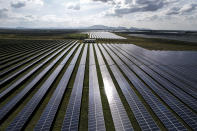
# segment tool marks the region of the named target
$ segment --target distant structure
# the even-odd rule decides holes
[[[105,32],[101,31],[103,32],[88,32],[89,37],[92,39],[118,39],[116,40],[121,39],[125,39],[127,38],[114,34],[116,33],[109,32]]]
[[[84,39],[83,42],[86,43],[95,43],[96,41],[96,39]]]

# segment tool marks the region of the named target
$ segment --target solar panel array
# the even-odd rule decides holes
[[[85,67],[87,52],[87,45],[85,45],[85,48],[83,52],[81,61],[80,62],[80,66],[79,64],[77,75],[74,84],[71,96],[70,97],[69,103],[67,108],[66,111],[64,122],[62,126],[62,130],[78,130],[79,124],[80,112],[81,102],[83,86],[83,82],[85,73]],[[72,62],[69,64],[73,64]]]
[[[138,76],[150,87],[160,96],[163,100],[164,101],[181,117],[184,121],[194,129],[197,127],[197,121],[195,119],[195,113],[194,113],[188,109],[190,108],[185,107],[183,103],[179,102],[176,98],[167,91],[155,81],[145,73],[138,67],[128,59],[119,52],[123,52],[119,50],[118,51],[117,55],[120,56],[121,59],[125,59],[125,63],[127,63],[127,65],[131,65],[129,67],[134,71],[135,71]],[[150,72],[147,74],[151,74]],[[144,67],[146,68],[145,65]]]
[[[88,118],[88,130],[92,131],[95,130],[105,131],[105,125],[103,113],[101,99],[100,91],[99,87],[98,78],[96,74],[97,74],[95,61],[95,57],[92,44],[91,46],[90,44],[89,64],[89,101]]]
[[[51,86],[55,79],[58,75],[61,70],[62,70],[63,66],[62,64],[65,64],[68,60],[69,58],[72,54],[77,46],[78,45],[76,45],[62,62],[60,63],[63,63],[58,65],[58,66],[50,76],[43,84],[37,92],[25,106],[23,109],[16,117],[8,127],[7,130],[21,130],[28,120],[29,118],[32,114],[43,98]],[[65,50],[65,51],[60,54],[62,55],[60,55],[52,62],[51,66],[55,65],[55,63],[63,57],[67,52],[67,50]],[[44,116],[47,117],[48,115]],[[54,105],[49,105],[52,106]],[[56,105],[55,107],[57,107]],[[49,111],[50,113],[50,110]]]
[[[196,65],[165,65],[161,61],[153,59],[149,55],[140,53],[140,50],[133,50],[132,46],[128,44],[81,44],[77,41],[65,40],[51,40],[47,41],[37,40],[30,40],[26,41],[14,40],[15,44],[5,40],[4,43],[8,42],[8,46],[0,46],[0,113],[0,130],[26,130],[31,127],[35,130],[78,130],[85,125],[81,125],[84,118],[87,126],[86,130],[95,131],[99,131],[112,130],[112,126],[117,130],[137,130],[141,127],[141,130],[197,130],[197,95],[196,80],[197,72]],[[91,32],[89,36],[95,38],[118,39],[122,39],[111,33],[105,33]],[[106,111],[103,103],[107,103],[111,118],[105,115]],[[88,107],[87,116],[83,116],[83,110]],[[133,113],[135,120],[128,115],[128,110]],[[82,101],[82,97],[87,97],[87,101]],[[125,100],[129,107],[126,108],[123,99]],[[107,123],[109,119],[112,119],[112,124]],[[87,94],[83,93],[84,89],[88,90]],[[119,95],[120,91],[124,96]],[[100,92],[104,89],[105,93]],[[101,87],[102,83],[104,87]],[[106,99],[102,98],[106,96]]]
[[[110,75],[104,61],[98,48],[96,44],[95,48],[98,60],[98,61],[100,68],[103,80],[104,86],[104,87],[109,104],[110,110],[111,111],[113,120],[115,127],[116,130],[133,130],[133,128],[131,124],[125,109],[124,108],[117,91]]]
[[[42,66],[46,63],[47,63],[48,60],[51,60],[49,58],[42,63],[29,72],[23,77],[11,85],[10,86],[10,87],[3,91],[0,95],[0,99],[2,99],[4,97],[15,88],[22,82],[28,78],[30,76]],[[28,68],[30,67],[28,66],[32,66],[32,63],[30,64],[24,68],[15,73],[4,80],[1,82],[4,83],[15,77],[22,72]],[[36,60],[37,61],[35,62],[40,61],[40,59],[45,58],[48,54],[52,53],[50,52],[46,54],[40,58]],[[50,58],[51,58],[57,54],[66,47],[62,48],[61,46],[62,49],[53,54]]]
[[[161,66],[155,66],[155,63],[147,61],[146,59],[146,63],[149,62],[149,63],[145,65],[152,64],[147,67],[151,67],[150,68],[146,68],[147,71],[149,69],[149,72],[146,72],[154,78],[168,90],[172,93],[177,97],[183,101],[191,108],[196,111],[197,107],[195,98],[192,98],[196,96],[195,91],[195,87],[189,87],[182,82],[185,80],[179,80],[171,76],[171,75],[159,68]],[[135,55],[135,57],[142,61],[143,61],[144,65],[145,63],[139,56]],[[138,63],[137,65],[142,67],[143,69],[142,63]],[[153,70],[150,70],[151,69]],[[171,81],[172,80],[174,81]]]
[[[121,73],[117,66],[114,63],[103,47],[100,45],[99,45],[105,57],[107,62],[108,62],[108,65],[110,65],[110,69],[111,69],[113,74],[119,85],[127,101],[135,116],[142,130],[148,129],[146,130],[159,130],[159,129],[155,122],[148,112],[145,107],[139,99],[135,93],[132,89],[129,84]]]
[[[127,39],[121,36],[119,36],[113,33],[109,32],[88,32],[89,37],[93,39]]]
[[[35,130],[50,130],[50,128],[54,119],[56,113],[63,96],[63,95],[65,91],[70,77],[72,73],[73,69],[78,57],[81,50],[82,46],[80,46],[75,56],[72,60],[72,61],[69,66],[67,70],[60,81],[59,84],[53,94],[53,95],[50,100],[47,106],[41,116],[40,119],[35,127]],[[75,48],[74,47],[71,51],[61,63],[59,64],[60,68],[64,68],[63,67],[67,62],[69,58],[72,54],[74,52]],[[68,77],[63,77],[66,76]]]
[[[178,130],[185,129],[184,127],[176,118],[159,100],[144,84],[127,66],[123,64],[123,62],[121,63],[117,63],[122,70],[131,82],[140,93],[146,101],[150,106],[151,108],[154,112],[159,118],[163,123],[165,127],[169,130]],[[108,48],[108,51],[110,51],[110,54],[114,54],[112,56],[115,60],[118,59],[120,59],[110,50]]]
[[[25,87],[27,88],[25,88],[12,99],[2,108],[0,110],[0,120],[2,120],[12,109],[13,111],[13,109],[24,97],[34,86],[50,69],[52,66],[51,67],[44,71],[33,80]],[[17,87],[18,83],[19,85],[21,81],[27,77],[25,75],[24,78],[22,78],[17,81],[4,91],[1,93],[1,96],[4,96],[2,95],[7,93],[4,93],[4,92],[8,92]],[[30,72],[29,73],[30,75],[35,71],[41,67],[57,54],[60,51],[58,51],[52,55],[48,58],[42,63],[36,67]]]

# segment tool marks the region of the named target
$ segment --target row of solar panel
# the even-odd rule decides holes
[[[82,46],[80,46],[77,53],[75,55],[62,78],[63,79],[59,82],[59,86],[56,89],[52,98],[50,99],[49,103],[45,109],[38,123],[35,128],[35,130],[49,130],[55,116],[55,112],[57,112],[58,107],[61,100],[61,98],[65,90],[66,85],[68,82],[73,70],[75,66],[75,64],[81,50]],[[17,116],[7,129],[8,130],[19,130],[23,128],[25,124],[31,116],[33,112],[39,104],[39,103],[48,89],[59,72],[64,65],[68,59],[73,53],[76,48],[76,45],[69,53],[65,59],[61,62],[54,72],[45,82],[33,97],[27,104],[24,108]],[[84,81],[81,79],[84,74],[85,72],[85,65],[86,55],[85,51],[87,52],[87,46],[86,44],[82,57],[81,61],[81,65],[79,66],[79,70],[77,74],[81,74],[77,76],[76,81],[73,89],[73,93],[78,98],[76,98],[74,103],[78,103],[73,107],[72,106],[73,102],[71,101],[74,99],[70,99],[70,106],[68,106],[64,124],[63,125],[62,130],[67,130],[68,124],[69,122],[69,129],[75,129],[79,128],[75,125],[78,125],[77,118],[79,119],[80,104],[79,104],[81,100],[79,91],[80,92],[82,97],[82,89],[81,87],[84,85],[78,84]],[[25,94],[28,93],[29,89],[32,88],[27,86],[16,98],[19,98],[20,100],[13,99],[11,103],[6,105],[8,105],[16,105],[16,103],[20,101]],[[62,55],[66,53],[71,47],[68,47],[65,51],[60,54],[52,63],[51,68],[62,56]],[[73,109],[71,114],[69,114],[69,109]],[[70,122],[67,121],[69,117],[73,119],[71,120],[70,118]],[[76,92],[76,88],[81,88]],[[8,109],[8,106],[4,106],[6,107],[3,109]],[[43,75],[44,72],[39,73]],[[3,111],[7,113],[9,113],[5,110]],[[49,68],[47,67],[49,71],[50,67]],[[73,95],[70,97],[73,98]],[[84,73],[82,73],[82,69],[83,71]],[[58,53],[60,52],[55,52]],[[102,107],[101,110],[102,112]]]
[[[26,58],[31,58],[33,56],[38,53],[42,53],[45,49],[46,51],[46,48],[40,48],[42,49],[37,50],[39,49],[35,50],[37,49],[27,52],[29,53],[24,55],[26,56],[21,57],[18,59],[12,60],[12,61],[1,66],[0,65],[0,70],[4,70],[6,68],[10,67],[10,66],[20,62],[21,61],[28,59]]]
[[[161,75],[162,75],[168,78],[168,80],[178,86],[184,90],[188,88],[190,89],[196,89],[196,80],[194,85],[194,82],[188,81],[192,79],[184,79],[186,78],[182,76],[184,75],[177,74],[175,70],[174,70],[175,68],[172,69],[170,66],[161,66],[164,65],[160,62],[152,59],[150,56],[146,55],[147,56],[143,55],[138,55],[138,52],[134,53],[133,51],[129,53],[134,55],[132,56],[137,58],[147,65],[156,65],[153,67],[159,70],[157,71],[162,71]],[[127,50],[128,52],[129,50],[129,49],[128,47]],[[187,87],[187,88],[183,88],[183,87]],[[191,75],[194,73],[189,74]],[[125,49],[127,49],[125,48],[124,50],[126,51]],[[197,73],[196,71],[193,72],[196,72]],[[157,65],[159,66],[156,66]],[[191,69],[191,66],[190,67]],[[181,71],[182,73],[182,70]]]
[[[35,128],[35,130],[50,130],[51,126],[57,112],[59,106],[62,99],[67,86],[72,73],[76,62],[82,47],[82,44],[78,49],[74,57],[68,67],[66,71],[63,75],[51,98],[41,116],[40,119],[37,124]],[[59,64],[60,68],[63,68],[65,64],[66,64],[69,58],[73,53],[75,49],[74,47],[71,51],[63,61]],[[69,121],[65,121],[64,120],[63,129],[66,128],[64,123]],[[71,113],[67,110],[68,113],[65,114],[67,114],[66,116],[68,116],[68,114],[71,115],[69,114]],[[68,119],[65,117],[66,120]],[[72,100],[72,95],[71,98]]]
[[[104,131],[105,129],[103,110],[101,100],[100,90],[99,85],[97,73],[96,66],[95,57],[94,53],[93,46],[94,45],[90,44],[89,64],[89,103],[88,108],[89,106],[88,117],[88,129],[91,131],[99,130]]]
[[[196,111],[197,107],[196,109],[196,95],[195,93],[196,89],[193,87],[188,87],[188,85],[184,84],[183,81],[177,80],[176,77],[173,77],[166,72],[159,68],[161,66],[155,66],[153,64],[156,64],[156,63],[151,64],[154,66],[148,66],[151,70],[148,70],[150,71],[146,73],[150,75],[154,78],[166,88],[172,93],[176,96],[181,100],[185,102],[185,104],[187,104],[192,108]],[[141,66],[143,68],[145,67],[140,65],[143,65],[142,64],[138,64],[138,66]],[[139,56],[138,59],[140,60]],[[134,56],[137,57],[137,55]],[[146,67],[144,70],[146,69],[147,71]],[[152,69],[154,71],[151,71]],[[142,57],[145,58],[147,57]],[[147,63],[148,59],[146,62]],[[144,60],[143,62],[145,63]],[[159,77],[160,79],[157,78]],[[195,98],[193,98],[194,96]]]
[[[120,52],[122,52],[123,51],[117,50],[119,53],[116,54],[122,58],[120,59],[125,59],[125,61],[134,72],[136,72],[137,75],[152,89],[163,99],[163,101],[169,105],[183,120],[194,129],[197,127],[195,117],[196,117],[194,113],[193,112],[188,109],[190,108],[185,107],[183,103],[182,103],[178,100],[172,95],[161,86],[160,85],[160,84],[155,81],[145,73],[138,67],[133,63],[129,59],[124,57]],[[156,80],[159,77],[155,77]],[[145,65],[144,68],[147,68]],[[151,74],[150,72],[147,74]]]
[[[4,65],[3,66],[2,68],[9,68],[5,70],[1,72],[0,71],[0,76],[1,78],[12,71],[22,66],[23,65],[28,63],[34,60],[35,60],[50,50],[51,50],[59,46],[60,45],[53,46],[55,45],[51,45],[51,47],[41,49],[37,51],[34,51],[34,54],[33,52],[31,57],[28,55],[27,54],[24,58],[23,56],[22,59],[18,58],[20,59],[15,59],[15,60]],[[18,64],[15,64],[16,63]]]
[[[14,61],[12,60],[17,60],[17,59],[25,56],[29,54],[30,53],[37,51],[39,48],[39,50],[43,48],[44,49],[49,48],[47,47],[52,47],[52,46],[61,44],[63,42],[59,42],[59,44],[58,44],[55,42],[51,42],[47,43],[45,42],[37,43],[37,42],[33,44],[28,45],[30,44],[26,43],[22,43],[16,46],[15,44],[10,44],[12,45],[8,46],[10,48],[3,49],[5,48],[1,47],[3,53],[0,60],[0,65],[6,64],[6,63]],[[7,52],[4,52],[5,51]]]
[[[17,71],[13,74],[7,77],[7,78],[0,82],[0,85],[4,85],[3,84],[8,82],[23,72],[26,71],[26,70],[34,65],[44,59],[48,56],[52,54],[52,56],[51,56],[45,60],[40,64],[35,67],[29,72],[26,74],[21,78],[9,86],[9,88],[5,89],[0,95],[0,99],[1,99],[9,94],[9,92],[10,92],[17,87],[20,83],[24,81],[39,69],[52,58],[55,56],[65,48],[69,45],[66,45],[63,49],[62,46],[61,46],[56,49],[52,50],[49,52],[45,54],[41,57],[32,63],[28,65],[24,68],[18,71]],[[59,50],[57,52],[57,49],[61,49]]]
[[[1,62],[1,63],[8,57],[13,56],[11,57],[16,56],[17,53],[19,56],[24,54],[22,53],[27,53],[27,52],[37,48],[39,47],[39,48],[43,47],[43,44],[40,44],[40,47],[38,43],[35,44],[29,44],[31,45],[25,44],[20,44],[16,46],[14,45],[16,44],[13,44],[5,46],[1,46],[0,50],[1,52],[0,51],[1,60],[0,58]]]
[[[9,73],[10,75],[11,71],[15,71],[13,70],[17,68],[15,67],[20,67],[24,65],[29,59],[32,59],[30,58],[25,59],[27,60],[20,62],[19,60],[18,62],[18,58],[17,60],[16,58],[17,64],[13,65],[12,63],[6,63],[8,64],[12,67],[8,68],[6,68],[6,69],[1,71],[1,76],[3,76],[8,75],[9,76]],[[2,78],[0,82],[0,86],[1,85],[8,80],[14,77],[9,77],[9,78],[7,77],[4,78],[0,77]],[[55,44],[51,47],[55,48],[57,47],[61,48],[63,46],[61,43],[60,45],[56,43],[57,44]],[[32,63],[34,64],[29,64],[29,66],[24,68],[28,69],[30,67],[32,66],[30,65],[33,65],[37,62]],[[24,70],[20,71],[20,72],[24,72],[22,71]],[[35,55],[36,57],[36,52]],[[21,73],[17,74],[18,75]],[[59,46],[61,45],[61,47]],[[16,78],[16,75],[15,76]]]
[[[110,32],[88,32],[88,36],[89,34],[90,38],[99,39],[127,39],[123,37],[122,37]]]
[[[109,53],[116,62],[116,59],[118,63],[117,64],[120,68],[125,74],[130,81],[138,91],[143,97],[146,101],[157,116],[162,122],[167,129],[170,130],[184,129],[183,125],[178,121],[175,117],[159,100],[146,86],[136,75],[127,65],[122,62],[113,51],[107,47],[107,49]],[[117,60],[118,59],[120,60]]]
[[[110,69],[111,69],[113,74],[121,89],[125,97],[137,120],[139,124],[142,129],[153,130],[159,130],[158,126],[156,124],[153,119],[145,108],[145,107],[139,99],[136,94],[122,74],[121,72],[115,64],[112,59],[109,55],[101,45],[99,45],[103,54],[105,57],[108,63],[109,66],[110,64]]]
[[[102,78],[114,125],[116,130],[134,130],[132,125],[114,84],[109,70],[111,70],[112,74],[117,82],[142,130],[159,130],[158,124],[139,98],[136,93],[137,91],[151,108],[155,114],[168,130],[186,130],[185,125],[183,125],[171,111],[173,110],[178,116],[194,130],[197,128],[197,117],[194,111],[196,111],[195,99],[189,93],[189,89],[185,90],[172,84],[167,77],[160,74],[169,74],[157,67],[151,66],[147,66],[151,61],[129,52],[127,48],[122,48],[116,45],[104,45],[90,44],[89,49],[89,100],[88,123],[88,130],[106,130],[101,100],[100,90],[98,81],[95,57],[97,58],[99,67],[101,72]],[[84,77],[85,73],[88,46],[86,44],[82,51],[82,45],[74,44],[63,44],[58,46],[54,46],[50,51],[48,50],[44,53],[33,56],[37,59],[37,55],[41,56],[36,62],[29,65],[29,67],[43,60],[40,64],[14,83],[0,94],[0,99],[2,99],[6,96],[20,84],[27,79],[50,60],[55,59],[20,92],[0,110],[0,120],[3,120],[26,95],[29,91],[33,89],[35,84],[39,82],[51,69],[55,67],[56,63],[63,59],[58,65],[36,93],[12,122],[6,130],[21,130],[32,116],[34,111],[39,105],[50,88],[71,57],[73,56],[72,60],[69,64],[52,96],[49,101],[35,127],[35,130],[50,130],[51,127],[58,110],[61,101],[65,92],[73,71],[80,56],[80,52],[82,54],[80,62],[72,91],[62,127],[62,130],[78,130]],[[24,68],[25,72],[28,68]],[[183,91],[188,91],[187,94]],[[29,58],[30,61],[33,58]],[[131,89],[131,83],[133,86]],[[137,90],[133,90],[134,87]]]
[[[70,45],[67,45],[63,48],[62,48],[55,52],[51,51],[54,53],[51,55],[46,59],[39,65],[27,74],[27,75],[31,75],[34,72],[40,68],[50,60],[54,58],[55,58],[56,55],[61,52],[61,53],[50,65],[46,68],[38,75],[20,92],[11,100],[0,110],[2,118],[1,119],[7,115],[23,98],[28,92],[33,89],[35,84],[36,85],[40,80],[47,72],[51,70],[58,61],[59,60],[65,55],[72,46],[68,47]],[[19,113],[18,117],[21,118],[22,118],[21,116],[26,116],[26,119],[30,119],[28,117],[29,114],[30,116],[32,112],[30,111],[33,111],[33,108],[36,108],[37,105],[32,102],[39,102],[41,99],[40,100],[38,99],[40,97],[40,93],[43,92],[40,87],[39,93],[38,91],[39,94],[32,98],[28,105],[27,103],[27,105],[26,108],[31,108],[30,109],[28,112],[28,110],[24,108],[24,109],[25,110],[21,111],[21,115]],[[6,89],[10,90],[17,87],[17,83],[18,85],[21,81],[21,79],[25,79],[27,77],[25,74],[25,76],[18,80],[18,81],[8,88]],[[22,119],[23,123],[22,122],[20,127],[19,128],[19,129],[22,128],[22,124],[26,124],[24,123],[27,122]],[[47,86],[51,82],[49,79],[48,83],[43,84],[43,86]],[[20,119],[16,119],[14,120],[18,122],[16,124],[21,121]],[[24,113],[26,112],[28,114],[26,114]],[[33,106],[32,108],[30,107]],[[62,52],[60,51],[64,51]],[[37,98],[35,98],[36,96]],[[66,48],[67,47],[69,48]],[[64,50],[65,49],[67,50]],[[33,101],[34,100],[36,101]],[[11,125],[12,127],[12,124]]]

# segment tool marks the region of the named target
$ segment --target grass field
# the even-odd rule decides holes
[[[80,30],[65,30],[61,29],[57,30],[53,29],[49,30],[45,29],[47,30],[32,29],[26,30],[1,30],[0,28],[0,39],[14,39],[31,40],[48,40],[65,39],[72,39],[81,40],[89,37],[86,34],[82,34]]]

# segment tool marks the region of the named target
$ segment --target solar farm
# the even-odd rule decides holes
[[[0,53],[0,130],[14,131],[25,130],[45,131],[50,130],[74,131],[78,130],[101,131],[109,130],[124,131],[141,130],[146,131],[150,130],[154,131],[165,130],[169,130],[173,131],[178,130],[197,130],[197,66],[196,62],[185,64],[174,63],[168,64],[168,60],[164,61],[151,57],[150,53],[142,53],[143,49],[131,44],[105,43],[82,43],[77,40],[1,40]],[[88,32],[89,37],[93,39],[127,39],[109,32]]]
[[[122,37],[110,32],[87,32],[87,34],[88,34],[90,38],[95,39],[127,39],[123,37]]]

